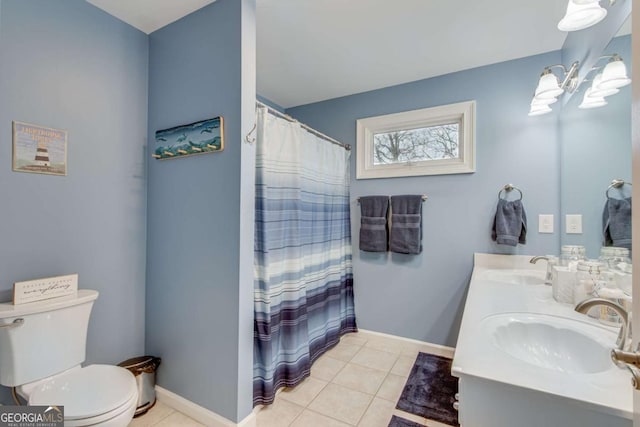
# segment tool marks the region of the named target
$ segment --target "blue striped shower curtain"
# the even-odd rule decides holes
[[[254,405],[273,403],[276,391],[282,386],[293,387],[309,376],[311,364],[328,349],[337,344],[341,335],[357,331],[354,308],[349,204],[349,151],[320,138],[305,130],[299,125],[269,114],[265,108],[258,108],[256,169],[255,270],[254,300],[255,306],[254,337]]]

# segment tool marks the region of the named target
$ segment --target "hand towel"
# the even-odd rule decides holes
[[[632,228],[631,224],[632,218],[632,200],[630,197],[622,199],[607,199],[603,212],[604,245],[608,246],[623,247],[631,250],[632,242]]]
[[[526,214],[521,200],[509,201],[503,199],[499,199],[494,220],[492,232],[492,240],[499,244],[515,246],[519,243],[526,244],[526,233],[527,223]]]
[[[388,247],[387,215],[389,203],[389,196],[365,196],[360,198],[361,215],[360,238],[360,250],[371,252],[386,252]]]
[[[412,254],[419,254],[422,250],[422,195],[401,195],[391,197],[391,211],[390,250],[397,253]]]

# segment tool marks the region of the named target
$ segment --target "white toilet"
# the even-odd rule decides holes
[[[127,369],[109,365],[91,365],[81,368],[81,363],[85,361],[87,329],[92,306],[99,294],[96,290],[79,290],[76,295],[21,305],[0,303],[0,384],[10,387],[16,387],[18,394],[31,405],[64,405],[65,426],[125,427],[131,422],[137,405],[137,389],[135,377]]]

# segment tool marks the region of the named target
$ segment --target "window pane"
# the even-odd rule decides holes
[[[373,149],[374,165],[416,162],[433,160],[452,159],[459,158],[459,123],[454,123],[421,128],[374,134]]]

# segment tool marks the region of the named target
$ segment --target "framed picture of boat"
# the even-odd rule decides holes
[[[13,121],[13,161],[12,163],[13,171],[20,172],[34,173],[67,176],[67,136],[68,134],[66,130],[55,129],[17,121]]]
[[[156,149],[151,156],[157,159],[171,159],[200,154],[219,152],[224,149],[224,129],[222,116],[193,123],[156,131],[155,135],[156,141]]]

